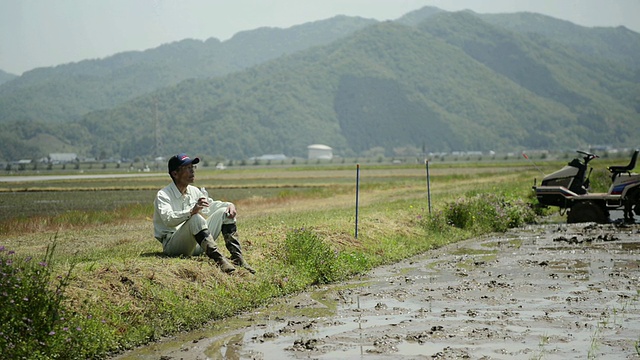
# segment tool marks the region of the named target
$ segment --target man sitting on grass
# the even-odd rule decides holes
[[[190,159],[185,153],[170,157],[168,164],[168,171],[173,181],[158,192],[154,202],[154,237],[162,243],[164,253],[171,256],[187,256],[205,254],[216,262],[224,272],[230,273],[236,270],[219,251],[215,241],[221,232],[231,256],[231,261],[236,265],[255,273],[243,258],[236,228],[236,209],[233,203],[210,199],[203,191],[191,185],[195,179],[195,165],[199,163],[199,158]]]

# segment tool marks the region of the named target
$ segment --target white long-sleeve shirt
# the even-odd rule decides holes
[[[211,208],[216,208],[222,206],[228,206],[229,203],[213,200],[207,196],[198,188],[189,184],[184,195],[179,191],[174,182],[159,190],[154,201],[154,214],[153,221],[155,238],[162,242],[166,235],[172,234],[184,224],[191,216],[190,212],[199,198],[206,197],[211,207],[200,210],[202,215],[208,216]]]

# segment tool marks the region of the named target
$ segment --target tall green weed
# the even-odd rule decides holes
[[[334,251],[313,232],[308,229],[302,228],[292,230],[287,233],[284,246],[285,246],[286,262],[297,269],[298,271],[306,273],[310,279],[312,284],[325,284],[337,280],[340,276],[340,270],[338,264],[338,253]]]
[[[297,272],[305,274],[310,284],[325,284],[341,280],[352,274],[363,272],[372,268],[372,260],[365,254],[357,252],[342,252],[333,249],[314,232],[308,228],[291,229],[287,234],[284,244],[285,263],[290,266],[294,267]]]
[[[64,294],[73,269],[72,265],[64,275],[55,276],[53,272],[53,255],[55,247],[55,242],[48,247],[45,255],[40,261],[29,256],[20,256],[0,245],[0,347],[4,359],[63,359],[90,358],[103,353],[115,344],[106,342],[110,337],[105,333],[106,328],[101,321],[81,317],[74,312],[66,309],[64,303],[65,298]]]
[[[447,225],[479,233],[494,232],[504,232],[512,228],[535,222],[535,212],[531,205],[519,199],[510,199],[501,194],[482,193],[469,197],[464,197],[452,202],[447,203],[442,210],[429,217],[424,224],[431,230],[446,232]]]

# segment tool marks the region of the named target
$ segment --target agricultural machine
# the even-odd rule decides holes
[[[534,183],[533,189],[540,204],[546,206],[559,207],[561,211],[567,211],[567,223],[574,223],[588,222],[605,223],[610,222],[610,210],[623,210],[625,223],[634,223],[634,214],[640,214],[640,174],[631,173],[636,164],[639,150],[634,150],[629,164],[621,166],[611,166],[607,168],[611,175],[611,184],[607,193],[589,193],[589,179],[592,169],[588,167],[590,161],[599,157],[596,155],[582,151],[576,151],[583,157],[574,159],[561,169],[544,177],[539,187]]]

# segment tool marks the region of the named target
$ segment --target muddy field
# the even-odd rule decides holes
[[[586,224],[571,225],[555,224],[533,226],[504,234],[457,243],[390,266],[381,267],[362,277],[285,299],[265,309],[214,324],[202,331],[173,338],[122,355],[116,359],[478,359],[639,359],[640,354],[640,225],[623,226]]]

